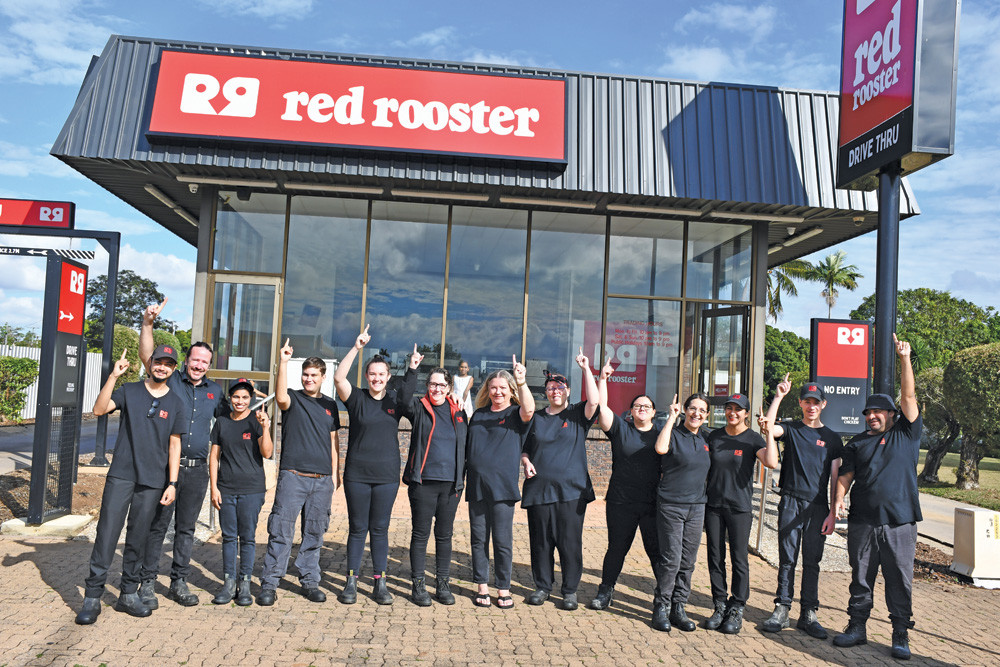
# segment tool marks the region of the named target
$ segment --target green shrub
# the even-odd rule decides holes
[[[127,350],[126,357],[130,364],[129,368],[116,382],[116,389],[125,383],[138,381],[142,367],[139,357],[139,334],[135,331],[122,325],[116,324],[114,328],[114,334],[111,364],[112,369],[115,362],[121,357],[123,349]]]
[[[183,353],[185,348],[181,344],[177,336],[167,330],[155,329],[153,331],[154,346],[164,345],[168,345],[174,348],[177,353],[178,359],[178,366],[183,364],[185,357]]]
[[[32,359],[9,357],[0,357],[0,418],[17,423],[21,421],[20,414],[24,407],[26,399],[26,390],[38,376],[39,368],[39,363]]]

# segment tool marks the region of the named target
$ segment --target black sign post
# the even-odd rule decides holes
[[[70,513],[79,439],[80,409],[80,395],[83,391],[82,360],[86,353],[83,331],[86,300],[87,266],[59,257],[50,256],[47,261],[40,364],[27,524],[36,524]]]

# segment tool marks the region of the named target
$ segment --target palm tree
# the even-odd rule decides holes
[[[798,295],[798,291],[793,279],[805,279],[808,272],[814,268],[810,262],[800,259],[792,260],[768,270],[767,275],[767,316],[775,323],[783,311],[781,299],[783,293],[793,297]]]
[[[857,266],[845,264],[846,258],[846,252],[840,249],[824,258],[821,262],[811,266],[804,277],[808,281],[824,283],[825,287],[821,293],[828,306],[828,319],[832,314],[832,308],[836,303],[839,294],[837,286],[852,291],[857,288],[857,280],[863,277]]]

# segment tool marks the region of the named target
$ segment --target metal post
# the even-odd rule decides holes
[[[104,334],[102,353],[102,365],[100,379],[100,387],[106,382],[110,374],[113,352],[114,320],[115,304],[117,289],[117,277],[119,266],[119,257],[120,235],[116,232],[111,239],[97,239],[108,253],[107,286],[105,303]],[[108,414],[98,417],[96,434],[95,455],[89,465],[106,467],[110,465],[106,457],[106,450],[108,419]]]
[[[897,162],[884,167],[879,174],[878,198],[879,202],[875,297],[876,297],[874,343],[874,392],[894,395],[895,375],[895,348],[892,339],[896,323],[898,279],[899,217],[901,178],[901,165]]]

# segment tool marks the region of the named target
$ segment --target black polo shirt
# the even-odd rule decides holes
[[[506,409],[495,412],[488,406],[476,410],[469,421],[466,451],[466,501],[516,501],[522,498],[518,487],[520,458],[531,423],[522,421],[520,415],[520,405],[513,404]]]
[[[766,447],[766,443],[760,435],[748,428],[736,436],[729,435],[724,427],[711,432],[708,439],[711,458],[711,465],[707,481],[707,503],[708,507],[727,509],[733,512],[749,512],[752,508],[753,473],[757,457],[757,452]]]
[[[308,396],[301,390],[289,390],[290,406],[282,412],[282,446],[280,462],[280,470],[293,470],[301,472],[328,475],[332,475],[332,449],[331,434],[340,428],[339,412],[335,400],[322,394],[317,397]]]
[[[587,465],[586,436],[597,414],[588,419],[585,414],[586,402],[580,402],[567,407],[555,415],[550,415],[544,410],[535,412],[525,445],[525,450],[536,470],[536,475],[524,481],[522,492],[522,507],[581,499],[587,502],[593,501],[595,497]]]
[[[901,413],[893,426],[884,433],[872,435],[865,433],[854,436],[844,447],[840,472],[854,474],[849,520],[878,525],[900,525],[922,521],[919,499],[916,468],[918,460],[922,421],[920,415],[912,424]]]
[[[668,504],[703,504],[707,501],[706,490],[706,482],[711,463],[710,450],[707,439],[709,431],[704,428],[693,434],[682,423],[674,426],[671,432],[669,452],[661,456],[661,476],[657,492],[659,501]]]
[[[817,429],[806,425],[800,420],[780,424],[784,430],[779,440],[784,443],[779,482],[781,494],[828,506],[828,490],[832,462],[841,456],[843,449],[842,438],[828,427],[822,426]]]
[[[220,456],[217,483],[220,492],[228,494],[239,494],[262,493],[266,491],[263,463],[263,457],[260,452],[259,441],[263,434],[263,428],[252,413],[237,421],[229,415],[220,416],[216,421],[211,434],[211,442],[220,448]]]
[[[387,389],[382,399],[378,400],[371,396],[368,389],[361,389],[354,387],[344,403],[349,416],[349,440],[345,463],[344,480],[378,484],[399,482],[401,464],[398,435],[399,422],[405,406],[398,391]]]
[[[657,495],[656,491],[660,476],[660,455],[655,452],[655,443],[660,430],[654,427],[646,431],[640,431],[633,423],[615,415],[611,428],[607,432],[611,444],[612,458],[612,471],[605,502],[614,503],[654,503]]]
[[[151,396],[144,381],[124,384],[113,392],[111,398],[116,410],[121,412],[120,425],[108,476],[131,481],[143,486],[161,488],[166,486],[168,470],[169,439],[171,435],[185,433],[186,423],[183,416],[183,403],[172,390],[160,397]]]
[[[182,402],[185,427],[182,437],[181,457],[193,459],[207,459],[209,451],[212,420],[231,411],[222,386],[205,376],[198,385],[193,384],[187,375],[185,366],[172,373],[167,382],[171,390]]]

